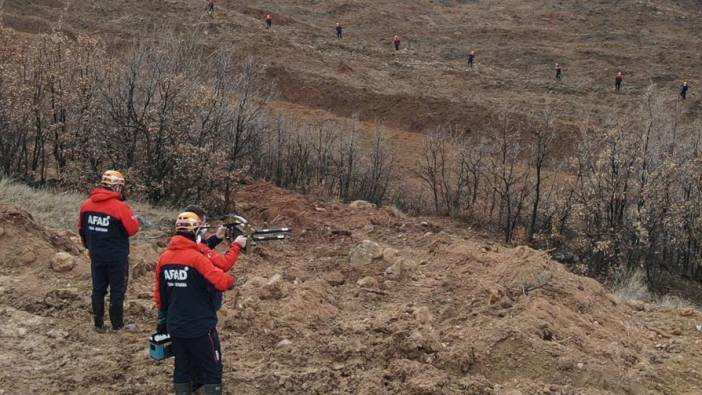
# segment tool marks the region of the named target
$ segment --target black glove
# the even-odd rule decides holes
[[[167,317],[166,311],[160,310],[162,311],[159,311],[157,324],[156,331],[157,334],[166,334],[168,333],[167,328],[167,321],[166,317]]]

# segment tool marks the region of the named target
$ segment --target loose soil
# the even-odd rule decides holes
[[[296,232],[290,241],[261,245],[241,259],[232,272],[238,278],[234,290],[226,294],[218,326],[223,342],[225,392],[235,394],[320,393],[397,394],[699,394],[702,390],[702,356],[699,352],[702,318],[700,311],[619,300],[592,279],[571,274],[545,254],[525,247],[505,248],[485,240],[451,222],[432,218],[408,218],[396,210],[367,208],[313,200],[264,184],[253,184],[240,192],[237,209],[260,225],[291,225]],[[134,240],[125,314],[139,326],[136,332],[94,333],[90,317],[90,275],[87,257],[71,231],[49,229],[33,220],[30,214],[14,207],[0,206],[0,341],[4,346],[0,362],[0,393],[74,393],[97,394],[168,393],[173,359],[160,363],[148,359],[146,342],[154,327],[156,315],[152,299],[154,265],[169,236],[167,227],[152,226]],[[349,252],[364,240],[371,240],[385,249],[381,257],[360,265],[349,262]],[[78,264],[68,272],[56,272],[49,267],[52,257],[62,250],[75,256]]]

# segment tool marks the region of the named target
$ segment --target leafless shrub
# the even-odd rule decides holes
[[[123,59],[109,58],[101,41],[83,37],[72,40],[59,33],[38,36],[12,48],[3,29],[0,56],[0,173],[44,184],[55,181],[69,187],[84,187],[108,166],[127,170],[136,193],[154,202],[202,201],[223,211],[232,207],[238,184],[246,178],[266,179],[284,187],[346,200],[362,199],[381,204],[389,200],[408,213],[428,212],[464,218],[493,227],[509,242],[522,241],[571,251],[592,275],[610,277],[642,269],[650,285],[671,273],[695,280],[702,279],[702,177],[700,162],[701,125],[682,126],[679,109],[651,86],[644,95],[639,113],[613,116],[604,124],[584,121],[574,160],[552,161],[557,132],[552,112],[515,116],[516,109],[501,109],[481,134],[468,135],[448,126],[428,136],[414,179],[398,180],[393,153],[380,128],[370,139],[360,130],[358,121],[342,124],[330,122],[302,125],[272,115],[268,105],[276,91],[265,76],[265,68],[254,59],[241,60],[229,51],[207,52],[192,35],[162,34],[157,42],[139,41]]]
[[[344,199],[365,199],[382,204],[390,184],[393,160],[382,133],[378,132],[369,149],[363,149],[356,126],[348,134],[327,124],[316,127],[298,127],[273,117],[266,106],[276,91],[256,59],[238,60],[233,53],[224,50],[207,53],[194,34],[161,34],[156,41],[141,40],[121,59],[109,59],[101,42],[83,37],[73,41],[58,32],[32,39],[27,46],[0,53],[0,126],[1,130],[0,170],[7,175],[44,183],[50,178],[73,188],[90,183],[108,166],[127,170],[135,193],[155,202],[207,201],[213,207],[225,210],[232,205],[238,182],[247,177],[261,177],[287,187],[305,192],[316,190]]]
[[[269,180],[281,186],[306,192],[317,190],[323,193],[346,201],[360,199],[382,204],[389,188],[393,171],[393,156],[387,145],[382,130],[377,130],[370,148],[367,152],[363,150],[356,121],[352,121],[349,130],[343,130],[343,126],[325,122],[316,125],[296,126],[279,118],[275,126],[264,131],[263,144],[253,168],[253,174],[258,178]]]

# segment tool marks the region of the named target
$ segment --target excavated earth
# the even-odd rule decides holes
[[[239,195],[238,210],[261,225],[291,225],[295,236],[282,243],[261,245],[241,259],[232,272],[238,278],[234,290],[226,294],[218,326],[223,342],[225,393],[234,394],[565,394],[702,394],[702,355],[700,351],[702,315],[698,310],[660,306],[617,299],[596,281],[569,273],[544,253],[523,247],[507,248],[485,241],[452,222],[428,218],[408,218],[396,210],[318,201],[292,194],[266,184],[248,185]],[[126,314],[139,326],[135,332],[94,333],[90,317],[90,277],[88,260],[73,231],[50,229],[19,208],[0,204],[0,394],[55,393],[105,394],[168,393],[173,359],[158,364],[147,356],[147,339],[154,327],[156,314],[152,301],[153,268],[168,238],[168,224],[152,224],[133,242]]]

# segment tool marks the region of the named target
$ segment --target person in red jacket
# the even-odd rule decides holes
[[[209,16],[213,15],[214,11],[214,0],[208,0],[207,8],[207,12]]]
[[[196,237],[197,246],[201,253],[209,258],[215,266],[226,272],[230,270],[235,263],[225,255],[221,255],[213,251],[226,237],[226,227],[220,225],[214,234],[207,237],[203,234]],[[192,389],[194,393],[200,388],[204,386],[204,381],[203,374],[199,369],[193,368],[191,372]],[[183,209],[186,212],[193,212],[206,224],[208,219],[208,215],[205,209],[197,205],[189,205]]]
[[[125,177],[118,171],[108,170],[102,176],[100,186],[94,189],[81,207],[78,225],[81,241],[90,253],[92,280],[92,308],[95,328],[100,332],[104,331],[104,312],[105,298],[108,286],[110,290],[110,301],[109,315],[113,330],[124,328],[123,305],[128,279],[129,238],[139,232],[139,223],[131,208],[124,201],[122,193],[125,183]]]
[[[335,29],[336,31],[336,35],[338,39],[342,39],[343,33],[343,29],[340,23],[338,22],[337,21]]]
[[[555,66],[556,75],[555,78],[560,81],[562,78],[562,72],[561,65],[558,63],[556,63]]]
[[[268,28],[269,30],[272,26],[272,16],[269,14],[267,14],[265,20],[267,30]]]
[[[246,246],[246,237],[239,236],[230,246],[227,254],[223,256],[212,250],[199,241],[204,234],[207,225],[199,215],[193,212],[184,212],[178,215],[175,226],[176,234],[170,241],[166,251],[162,255],[156,267],[154,299],[159,312],[157,333],[170,333],[175,361],[173,379],[176,395],[192,394],[194,382],[202,380],[205,394],[222,394],[222,358],[219,337],[216,329],[217,319],[217,312],[222,302],[222,292],[232,289],[235,278],[222,269],[228,270],[236,263],[240,250]]]
[[[623,80],[623,74],[620,70],[616,75],[615,80],[615,91],[621,91],[621,88]]]
[[[215,233],[207,237],[204,234],[197,239],[198,246],[202,252],[212,259],[214,264],[221,269],[228,272],[232,267],[224,263],[221,255],[211,255],[211,250],[213,250],[223,241],[226,236],[226,229],[223,225],[218,227]],[[196,205],[189,205],[183,209],[186,212],[193,212],[201,218],[203,223],[207,223],[208,219],[208,215],[206,210],[200,206]]]
[[[686,96],[689,88],[688,87],[688,83],[685,81],[681,87],[680,95],[682,99],[682,100],[686,100]]]
[[[395,45],[395,50],[398,51],[400,47],[400,39],[398,35],[395,35],[393,39],[394,47]]]

